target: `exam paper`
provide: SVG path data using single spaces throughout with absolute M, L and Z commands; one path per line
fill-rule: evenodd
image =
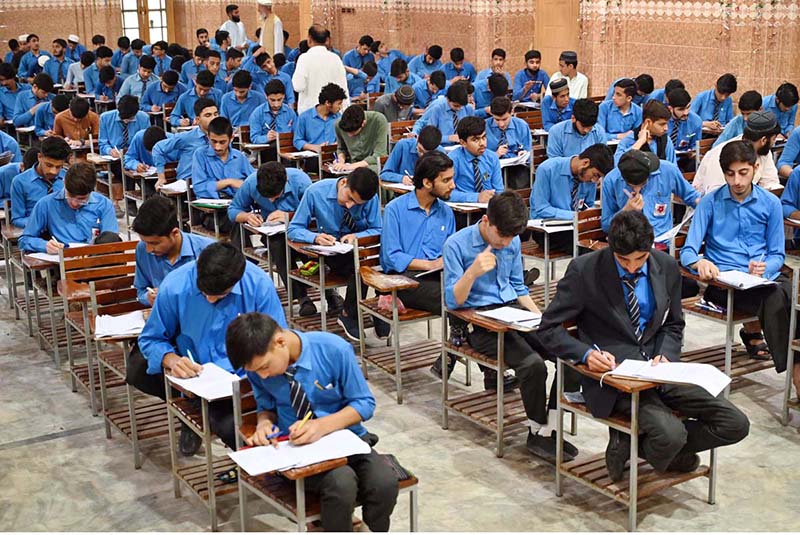
M 530 161 L 530 151 L 523 150 L 514 157 L 502 158 L 499 160 L 501 168 L 518 165 L 527 165 Z
M 505 306 L 494 309 L 479 311 L 476 314 L 505 323 L 525 328 L 534 328 L 538 326 L 541 321 L 542 315 L 533 312 L 512 307 Z
M 672 362 L 663 363 L 653 366 L 651 361 L 643 361 L 626 359 L 609 373 L 614 376 L 626 377 L 661 383 L 696 385 L 706 390 L 713 396 L 717 396 L 730 383 L 731 379 L 717 368 L 709 364 L 698 363 Z
M 345 254 L 351 252 L 353 249 L 353 245 L 349 243 L 344 243 L 336 241 L 334 245 L 327 246 L 319 245 L 310 245 L 306 247 L 309 250 L 325 256 L 331 256 L 339 254 Z
M 209 401 L 230 397 L 232 396 L 232 383 L 239 380 L 238 376 L 225 370 L 213 363 L 207 363 L 202 365 L 203 369 L 199 376 L 192 378 L 184 379 L 168 376 L 169 381 L 185 390 Z
M 187 181 L 183 179 L 178 179 L 171 183 L 167 183 L 160 187 L 160 191 L 171 193 L 186 193 L 188 188 L 187 187 Z
M 268 236 L 272 236 L 286 231 L 286 223 L 282 222 L 277 224 L 271 224 L 265 223 L 259 227 L 254 227 L 260 234 Z
M 145 320 L 143 310 L 139 310 L 130 313 L 118 315 L 99 315 L 96 320 L 95 329 L 95 337 L 99 338 L 119 336 L 137 335 L 140 334 L 145 324 Z
M 731 270 L 729 271 L 720 272 L 716 279 L 719 282 L 733 286 L 744 290 L 767 285 L 775 284 L 775 282 L 762 277 L 743 272 Z

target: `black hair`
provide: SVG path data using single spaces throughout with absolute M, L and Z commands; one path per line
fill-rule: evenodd
M 230 34 L 229 32 L 222 30 L 217 30 L 214 35 L 214 39 L 217 44 L 221 46 L 225 40 L 229 38 Z
M 220 52 L 212 49 L 207 51 L 207 59 L 213 58 L 217 58 L 221 61 L 222 56 Z
M 726 73 L 719 77 L 716 83 L 716 88 L 720 93 L 727 94 L 732 94 L 736 92 L 738 86 L 736 77 L 730 73 Z
M 39 40 L 39 36 L 38 35 L 34 33 L 31 33 L 27 35 L 26 39 L 26 43 L 30 43 L 34 38 Z
M 27 150 L 23 157 L 23 162 L 22 160 L 24 170 L 27 170 L 35 166 L 38 161 L 38 156 L 41 152 L 39 148 L 34 147 Z
M 34 77 L 32 84 L 38 86 L 36 87 L 49 93 L 53 91 L 54 83 L 51 77 L 47 73 L 41 72 Z
M 140 207 L 137 215 L 132 224 L 132 228 L 139 236 L 152 236 L 165 237 L 170 235 L 174 229 L 178 228 L 175 205 L 169 198 L 159 195 L 154 195 L 147 199 Z
M 442 47 L 438 45 L 433 45 L 427 48 L 427 54 L 436 60 L 438 60 L 442 57 L 443 51 Z
M 352 171 L 347 178 L 347 184 L 350 189 L 359 195 L 362 201 L 366 202 L 372 199 L 377 193 L 379 184 L 378 175 L 371 169 L 367 167 L 360 167 Z
M 207 29 L 201 27 L 196 30 L 196 37 L 198 37 L 203 33 L 209 34 L 207 33 L 209 33 Z
M 577 99 L 573 105 L 573 117 L 585 127 L 589 127 L 594 126 L 597 122 L 599 110 L 598 104 L 589 99 Z
M 762 108 L 763 100 L 761 94 L 754 90 L 748 90 L 741 95 L 738 102 L 739 111 L 757 111 Z
M 303 39 L 298 43 L 298 47 L 297 47 L 301 55 L 309 51 L 310 46 L 307 39 Z
M 178 72 L 172 70 L 168 70 L 162 74 L 161 79 L 162 82 L 169 86 L 176 86 L 179 81 L 179 76 Z
M 245 368 L 254 358 L 265 355 L 269 350 L 274 335 L 282 330 L 272 317 L 259 312 L 251 312 L 239 315 L 227 326 L 225 339 L 226 353 L 231 364 L 234 369 Z
M 237 5 L 233 4 L 228 4 L 225 9 L 226 11 L 226 15 L 230 15 L 233 11 L 240 8 Z
M 264 91 L 266 95 L 279 94 L 286 94 L 286 88 L 284 84 L 280 79 L 274 78 L 267 83 L 265 87 Z
M 496 56 L 501 57 L 504 59 L 506 58 L 506 51 L 501 48 L 497 48 L 492 51 L 491 55 L 492 57 Z
M 450 86 L 447 90 L 446 97 L 449 101 L 465 106 L 468 104 L 468 94 L 467 87 L 463 84 L 455 83 Z
M 61 38 L 57 38 L 53 40 L 53 43 L 58 44 L 63 48 L 67 49 L 67 44 L 65 40 Z
M 196 57 L 203 58 L 203 59 L 207 58 L 209 49 L 205 46 L 200 45 L 196 46 L 193 52 L 193 56 Z
M 316 44 L 320 45 L 324 45 L 328 35 L 327 31 L 322 25 L 318 24 L 312 24 L 309 28 L 308 33 L 308 37 Z
M 408 66 L 407 61 L 402 58 L 397 58 L 392 61 L 390 68 L 390 76 L 396 77 L 404 73 L 408 70 Z
M 610 173 L 614 168 L 613 154 L 605 143 L 597 143 L 586 148 L 577 156 L 581 159 L 589 159 L 589 168 L 593 168 L 596 169 L 604 175 Z
M 94 52 L 87 50 L 81 54 L 80 58 L 80 62 L 82 66 L 87 67 L 94 63 L 96 59 Z
M 495 97 L 499 97 L 506 96 L 508 92 L 509 85 L 508 81 L 505 76 L 499 73 L 492 73 L 488 78 L 488 85 L 490 93 Z
M 103 45 L 98 47 L 95 51 L 95 55 L 96 59 L 107 58 L 111 58 L 113 55 L 113 51 L 108 47 Z
M 57 94 L 52 100 L 52 106 L 56 113 L 59 113 L 69 108 L 70 101 L 70 97 L 64 94 Z
M 149 55 L 143 55 L 139 61 L 139 67 L 152 71 L 156 68 L 156 59 Z
M 115 79 L 116 77 L 116 72 L 113 66 L 105 66 L 100 68 L 98 72 L 98 79 L 101 84 L 105 84 Z
M 667 101 L 669 105 L 674 108 L 684 108 L 688 106 L 691 101 L 691 97 L 689 93 L 683 88 L 677 88 L 666 94 Z
M 643 73 L 636 77 L 634 80 L 639 91 L 643 93 L 648 94 L 652 93 L 654 89 L 654 81 L 652 76 L 648 74 Z
M 530 50 L 525 53 L 524 58 L 525 62 L 526 62 L 532 59 L 541 59 L 541 55 L 540 51 L 536 50 Z
M 513 108 L 513 104 L 509 98 L 504 96 L 499 96 L 492 99 L 490 106 L 490 111 L 491 115 L 496 116 L 501 116 L 507 113 L 511 113 Z
M 159 40 L 152 44 L 151 49 L 152 51 L 152 48 L 158 48 L 165 52 L 166 54 L 166 51 L 169 46 L 167 42 L 163 40 Z
M 196 116 L 201 115 L 204 109 L 211 107 L 218 107 L 216 102 L 212 99 L 205 97 L 200 98 L 195 102 L 193 110 Z
M 59 136 L 48 136 L 41 141 L 40 148 L 40 152 L 43 157 L 59 161 L 64 161 L 68 160 L 72 152 L 67 142 Z
M 142 142 L 144 147 L 148 152 L 152 152 L 154 145 L 158 142 L 167 138 L 166 133 L 163 128 L 156 126 L 149 126 L 144 132 L 142 136 Z
M 345 91 L 339 86 L 333 83 L 329 83 L 322 87 L 318 99 L 320 104 L 324 104 L 328 102 L 344 101 L 347 97 Z
M 431 125 L 427 125 L 421 129 L 417 138 L 417 143 L 421 145 L 426 151 L 433 151 L 438 148 L 442 140 L 442 135 L 440 131 L 436 126 Z
M 99 45 L 105 45 L 106 41 L 105 37 L 103 35 L 99 34 L 95 34 L 91 39 L 91 43 L 96 46 Z
M 17 39 L 11 38 L 8 42 L 8 46 L 11 51 L 16 51 L 20 46 L 19 42 Z
M 246 262 L 244 255 L 234 246 L 229 243 L 221 242 L 216 242 L 207 246 L 198 257 L 196 262 L 197 278 L 197 288 L 206 295 L 220 295 L 229 290 L 240 281 L 245 272 Z
M 637 252 L 645 252 L 651 250 L 654 240 L 654 233 L 653 228 L 647 218 L 641 211 L 629 210 L 624 210 L 619 212 L 612 218 L 608 234 L 608 244 L 612 252 L 622 256 Z
M 117 108 L 120 119 L 128 119 L 134 117 L 139 111 L 139 102 L 137 97 L 132 95 L 123 95 L 117 103 Z
M 378 72 L 378 68 L 375 62 L 370 60 L 365 62 L 362 66 L 361 69 L 366 75 L 370 77 L 374 77 Z
M 413 182 L 415 189 L 422 189 L 424 185 L 423 180 L 428 179 L 433 183 L 440 173 L 454 167 L 453 161 L 445 154 L 436 150 L 432 150 L 422 155 L 416 162 L 413 173 Z
M 800 99 L 797 87 L 791 83 L 785 82 L 780 85 L 776 91 L 776 99 L 782 104 L 787 107 L 791 107 L 797 104 Z
M 230 139 L 233 135 L 233 129 L 230 121 L 228 118 L 221 116 L 215 118 L 209 123 L 208 130 L 208 134 L 220 135 L 224 135 Z
M 173 56 L 170 62 L 169 70 L 172 70 L 176 72 L 180 72 L 183 65 L 189 59 L 182 55 L 177 55 Z
M 621 88 L 626 96 L 632 97 L 636 95 L 636 88 L 637 90 L 636 82 L 629 78 L 624 78 L 617 81 L 614 85 L 615 88 Z
M 207 70 L 203 70 L 197 73 L 195 84 L 201 86 L 211 88 L 214 86 L 215 78 L 211 72 Z
M 485 122 L 482 118 L 474 116 L 467 116 L 458 121 L 456 132 L 460 141 L 467 141 L 470 136 L 479 136 L 485 132 Z
M 8 79 L 12 79 L 16 77 L 16 70 L 11 63 L 0 63 L 0 78 Z
M 249 88 L 252 83 L 252 78 L 251 74 L 247 71 L 242 69 L 237 71 L 234 75 L 232 80 L 232 84 L 234 88 Z
M 429 81 L 433 84 L 440 90 L 444 89 L 447 84 L 446 76 L 444 72 L 440 70 L 436 70 L 430 74 Z
M 453 63 L 464 61 L 465 57 L 464 50 L 459 47 L 455 47 L 450 50 L 450 58 Z
M 669 120 L 671 116 L 670 112 L 666 105 L 659 101 L 655 100 L 650 100 L 642 106 L 643 119 L 650 119 L 651 121 L 664 120 Z
M 64 186 L 67 192 L 72 195 L 79 196 L 87 195 L 95 190 L 96 182 L 96 169 L 93 163 L 85 162 L 78 162 L 71 165 L 66 172 L 64 180 Z
M 372 37 L 369 35 L 362 35 L 358 41 L 358 45 L 361 46 L 365 45 L 370 46 L 372 45 L 374 41 Z
M 259 68 L 263 67 L 263 65 L 267 60 L 271 58 L 270 54 L 265 52 L 254 58 L 254 62 Z
M 243 58 L 244 56 L 243 52 L 235 48 L 231 47 L 226 52 L 226 61 L 230 59 L 234 59 Z
M 273 62 L 276 68 L 276 69 L 280 70 L 286 63 L 287 62 L 285 54 L 279 52 L 279 53 L 274 54 L 273 58 Z
M 131 48 L 134 50 L 142 50 L 146 44 L 142 39 L 134 39 L 131 43 Z
M 720 153 L 719 163 L 723 173 L 727 172 L 731 165 L 736 162 L 745 162 L 753 166 L 756 164 L 758 155 L 752 143 L 744 140 L 735 140 L 724 145 Z
M 69 106 L 70 112 L 74 118 L 78 119 L 82 119 L 87 116 L 87 115 L 90 110 L 90 105 L 87 99 L 77 97 L 72 99 Z
M 500 235 L 504 237 L 508 237 L 517 236 L 526 230 L 528 221 L 529 211 L 521 197 L 515 191 L 507 190 L 498 194 L 491 198 L 488 204 L 487 213 L 489 224 L 495 227 Z
M 361 128 L 365 120 L 365 113 L 362 107 L 358 106 L 350 106 L 343 112 L 338 124 L 340 129 L 344 132 L 355 132 Z
M 280 162 L 272 161 L 261 165 L 257 171 L 257 179 L 256 188 L 259 194 L 267 198 L 275 197 L 283 192 L 287 182 L 287 173 L 284 167 Z
M 130 48 L 131 44 L 131 43 L 130 39 L 126 36 L 122 36 L 118 38 L 117 43 L 118 48 L 125 49 L 126 49 Z

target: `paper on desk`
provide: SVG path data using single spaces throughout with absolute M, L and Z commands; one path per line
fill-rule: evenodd
M 304 150 L 300 151 L 286 153 L 282 153 L 282 156 L 292 159 L 314 158 L 318 156 L 318 153 L 310 150 Z
M 472 202 L 446 202 L 452 208 L 465 210 L 484 209 L 488 209 L 488 203 Z
M 534 328 L 540 324 L 542 315 L 526 310 L 519 309 L 514 307 L 505 306 L 490 310 L 478 311 L 476 314 L 508 324 L 519 326 L 525 328 Z
M 444 149 L 446 153 L 449 153 L 461 146 L 459 145 L 448 145 L 450 146 L 445 146 Z
M 523 107 L 531 109 L 539 109 L 541 108 L 541 104 L 537 102 L 535 102 L 527 101 L 523 102 L 516 101 L 513 103 L 515 107 Z
M 37 252 L 26 255 L 33 258 L 47 262 L 55 263 L 59 263 L 60 259 L 58 254 L 53 254 Z M 69 243 L 67 246 L 71 248 L 82 247 L 87 246 L 87 244 L 81 243 Z
M 142 173 L 141 174 L 145 176 L 150 176 L 157 175 L 157 168 L 154 166 L 150 166 Z
M 118 315 L 99 315 L 96 320 L 95 329 L 95 337 L 99 338 L 119 336 L 136 335 L 140 334 L 145 324 L 145 318 L 142 310 L 138 310 L 130 313 Z
M 192 202 L 193 205 L 203 205 L 207 206 L 220 208 L 229 206 L 232 202 L 232 199 L 225 199 L 203 198 L 199 198 Z
M 545 136 L 549 135 L 548 131 L 544 129 L 533 129 L 532 131 L 532 135 L 535 136 Z
M 232 396 L 232 383 L 239 380 L 238 376 L 225 370 L 213 363 L 202 364 L 203 370 L 197 377 L 186 379 L 180 379 L 172 376 L 168 376 L 169 380 L 183 389 L 207 400 L 211 401 Z
M 698 363 L 672 362 L 663 363 L 653 366 L 651 361 L 643 361 L 626 359 L 609 373 L 614 376 L 626 377 L 661 383 L 692 385 L 698 386 L 706 390 L 713 396 L 717 396 L 730 383 L 731 379 L 717 368 L 709 364 Z
M 414 185 L 409 185 L 401 183 L 388 182 L 384 182 L 383 184 L 385 188 L 390 189 L 408 191 L 414 191 L 415 189 Z
M 277 471 L 307 466 L 329 460 L 360 454 L 366 454 L 370 453 L 370 447 L 350 430 L 345 429 L 336 431 L 311 444 L 300 446 L 294 446 L 287 442 L 280 442 L 277 448 L 270 446 L 261 446 L 228 453 L 232 460 L 249 475 L 254 476 Z
M 528 221 L 528 228 L 534 227 L 537 230 L 545 232 L 549 234 L 569 231 L 573 231 L 573 222 L 568 220 L 554 220 L 532 219 Z
M 501 168 L 518 165 L 527 165 L 530 160 L 530 151 L 523 150 L 516 155 L 518 156 L 507 158 L 503 158 L 499 159 Z
M 35 130 L 35 126 L 28 126 L 24 127 L 16 127 L 16 132 L 21 133 L 27 133 L 32 132 Z
M 306 247 L 307 249 L 322 255 L 325 256 L 330 256 L 340 254 L 345 254 L 351 252 L 353 249 L 353 245 L 349 243 L 344 243 L 336 241 L 334 245 L 327 246 L 319 245 L 310 245 Z
M 327 172 L 338 176 L 343 175 L 347 175 L 351 173 L 353 171 L 349 170 L 343 170 L 339 171 L 332 169 L 334 168 L 330 165 L 326 165 L 325 167 L 325 171 Z
M 260 234 L 268 236 L 272 236 L 286 231 L 286 223 L 282 222 L 277 224 L 269 224 L 265 222 L 264 224 L 258 227 L 254 227 Z
M 720 272 L 716 279 L 719 282 L 745 290 L 762 286 L 776 284 L 775 282 L 762 277 L 739 271 L 732 270 L 728 271 Z
M 686 212 L 681 222 L 676 225 L 669 230 L 655 237 L 654 240 L 655 243 L 660 243 L 668 241 L 677 236 L 682 227 L 693 217 L 694 213 L 694 209 L 689 207 Z
M 183 179 L 178 179 L 173 182 L 164 184 L 160 189 L 160 191 L 171 193 L 187 193 L 187 181 Z

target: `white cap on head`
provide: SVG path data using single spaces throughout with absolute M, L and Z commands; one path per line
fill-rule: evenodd
M 273 3 L 272 0 L 257 0 L 257 4 L 261 6 L 263 6 L 272 7 Z
M 45 63 L 50 60 L 50 57 L 44 54 L 41 54 L 38 59 L 37 61 L 40 67 L 44 67 Z
M 70 34 L 67 39 L 70 42 L 77 43 L 81 42 L 80 41 L 78 36 L 74 34 Z
M 29 34 L 22 34 L 18 36 L 18 40 L 21 44 L 26 42 Z

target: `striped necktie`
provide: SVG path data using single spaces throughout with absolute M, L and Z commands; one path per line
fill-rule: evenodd
M 677 121 L 673 121 L 673 125 L 672 131 L 670 134 L 670 138 L 672 142 L 673 146 L 677 148 L 678 140 L 678 123 Z
M 561 122 L 563 119 L 563 110 L 558 108 L 557 107 L 556 113 L 556 117 L 557 121 L 555 122 Z
M 127 148 L 129 143 L 129 123 L 122 121 L 123 127 L 123 133 L 122 131 L 123 139 L 122 146 L 123 148 Z
M 473 158 L 472 161 L 474 181 L 474 187 L 476 192 L 481 193 L 484 189 L 483 179 L 480 171 L 479 164 L 479 158 Z
M 571 199 L 572 207 L 574 211 L 578 211 L 583 203 L 578 194 L 579 190 L 579 181 L 573 176 L 571 191 Z
M 63 62 L 59 62 L 58 74 L 57 78 L 57 83 L 62 84 L 64 81 L 64 77 L 63 70 L 64 62 L 62 61 Z
M 721 105 L 722 103 L 715 100 L 715 104 L 714 111 L 712 119 L 714 121 L 718 121 L 720 112 Z
M 349 210 L 345 209 L 344 214 L 342 218 L 342 222 L 343 226 L 350 230 L 352 232 L 354 232 L 356 228 L 356 224 L 355 220 Z
M 501 130 L 500 133 L 499 146 L 507 145 L 508 144 L 506 130 Z
M 277 119 L 273 112 L 271 110 L 268 112 L 270 116 L 270 121 L 268 125 L 268 130 L 271 131 L 275 130 L 277 121 Z
M 141 93 L 143 97 L 147 87 L 148 81 L 147 79 L 142 79 L 142 89 Z
M 638 342 L 640 342 L 643 334 L 640 325 L 640 311 L 638 299 L 635 293 L 635 288 L 638 280 L 643 274 L 640 272 L 635 274 L 622 276 L 622 280 L 626 289 L 626 304 L 631 323 L 635 333 Z
M 312 410 L 310 402 L 301 384 L 294 379 L 296 371 L 297 371 L 296 366 L 289 366 L 284 374 L 290 385 L 290 398 L 291 406 L 295 413 L 296 417 L 300 420 L 304 418 L 308 412 Z
M 452 118 L 452 122 L 454 133 L 455 133 L 457 127 L 458 121 L 459 123 L 458 115 L 456 111 L 451 110 Z

